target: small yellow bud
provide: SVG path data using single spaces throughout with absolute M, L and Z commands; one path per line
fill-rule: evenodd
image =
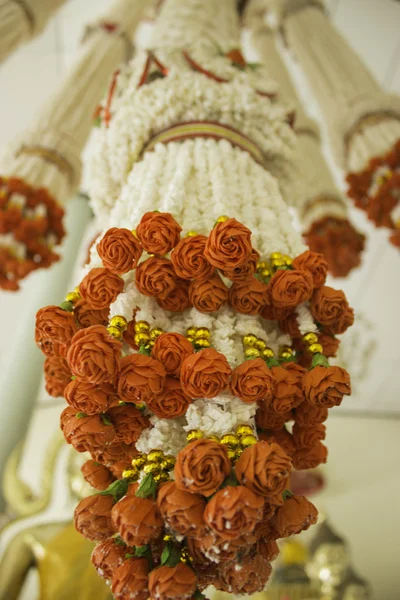
M 253 430 L 251 426 L 249 425 L 244 424 L 242 425 L 238 425 L 236 429 L 236 434 L 241 437 L 245 435 L 253 435 Z
M 192 326 L 193 327 L 189 327 L 186 332 L 186 335 L 194 338 L 196 336 L 197 328 Z
M 156 483 L 160 483 L 168 481 L 170 480 L 169 474 L 164 471 L 161 471 L 161 472 L 154 474 L 154 479 Z
M 293 261 L 293 260 L 290 256 L 286 255 L 285 255 L 282 257 L 284 261 L 286 266 L 291 266 Z
M 226 445 L 232 448 L 236 448 L 239 442 L 238 438 L 235 434 L 231 433 L 229 434 L 225 434 L 225 435 L 221 437 L 220 442 L 221 444 Z
M 187 336 L 186 339 L 191 343 L 193 343 L 195 341 L 193 337 L 189 336 Z
M 136 333 L 149 332 L 150 330 L 150 326 L 148 322 L 146 321 L 138 321 L 137 323 L 136 321 L 134 328 Z
M 198 430 L 193 430 L 189 431 L 186 437 L 188 443 L 189 442 L 194 441 L 200 439 L 201 439 L 204 437 L 203 432 L 197 429 Z
M 266 268 L 261 271 L 261 276 L 265 279 L 266 279 L 271 276 L 271 273 L 270 269 Z
M 267 348 L 266 343 L 265 341 L 261 339 L 257 339 L 255 346 L 255 348 L 261 351 Z
M 262 351 L 262 355 L 264 359 L 269 359 L 274 357 L 274 353 L 272 349 L 268 347 Z
M 135 344 L 139 346 L 145 345 L 149 343 L 150 339 L 149 334 L 144 332 L 142 333 L 136 333 L 134 337 Z
M 263 271 L 263 270 L 268 268 L 269 266 L 267 261 L 261 261 L 257 263 L 257 272 L 259 272 Z
M 160 463 L 164 458 L 164 454 L 162 450 L 157 448 L 150 451 L 147 456 L 147 461 L 150 462 L 156 462 Z
M 215 435 L 211 435 L 207 436 L 207 439 L 211 441 L 213 441 L 217 443 L 221 442 L 220 441 L 220 439 Z
M 152 473 L 150 474 L 155 474 L 159 473 L 160 469 L 160 467 L 159 463 L 155 462 L 148 462 L 144 465 L 143 470 L 146 474 Z
M 313 332 L 309 332 L 304 335 L 303 338 L 302 338 L 305 343 L 310 345 L 313 344 L 318 343 L 318 336 L 317 334 Z
M 282 253 L 278 252 L 275 252 L 270 255 L 271 260 L 282 259 Z
M 110 321 L 110 325 L 116 327 L 122 331 L 125 331 L 127 327 L 127 321 L 124 316 L 119 315 L 115 315 L 117 316 L 112 317 Z
M 175 465 L 175 459 L 172 455 L 168 455 L 163 458 L 165 459 L 161 461 L 160 466 L 163 471 L 169 471 L 173 469 Z
M 240 438 L 240 446 L 243 448 L 245 448 L 253 445 L 257 443 L 257 438 L 253 435 L 245 435 Z
M 280 358 L 286 361 L 289 360 L 293 357 L 293 353 L 291 352 L 286 351 L 282 351 L 281 353 L 280 351 Z
M 139 477 L 139 471 L 136 469 L 128 469 L 123 471 L 122 476 L 125 479 L 129 479 L 135 481 L 137 481 Z
M 74 303 L 78 301 L 81 297 L 79 293 L 74 291 L 67 294 L 65 300 L 68 302 Z
M 135 229 L 131 230 L 132 233 L 135 238 L 139 238 L 138 237 L 136 230 L 137 229 Z
M 147 458 L 145 454 L 140 454 L 132 459 L 131 463 L 133 468 L 141 470 L 140 469 L 146 464 Z
M 150 331 L 150 339 L 154 341 L 161 335 L 165 332 L 160 328 L 155 328 Z
M 289 355 L 289 356 L 293 355 L 293 351 L 291 347 L 289 346 L 284 346 L 280 348 L 279 352 L 279 356 L 283 357 L 283 354 Z
M 195 338 L 205 338 L 209 339 L 211 336 L 210 330 L 209 329 L 205 327 L 198 328 L 194 335 Z
M 280 268 L 285 266 L 285 262 L 282 258 L 272 259 L 272 266 L 276 269 Z
M 227 451 L 228 457 L 231 461 L 235 460 L 236 456 L 236 449 L 230 448 L 228 446 Z
M 122 337 L 122 333 L 118 328 L 111 326 L 110 325 L 107 329 L 108 333 L 113 337 L 118 340 L 120 340 Z
M 194 341 L 195 345 L 201 348 L 209 348 L 211 345 L 210 340 L 205 338 L 201 338 L 199 339 L 195 339 Z
M 321 344 L 317 343 L 313 344 L 312 343 L 309 347 L 309 350 L 312 354 L 323 353 L 323 348 Z
M 198 232 L 193 231 L 189 231 L 188 233 L 187 231 L 186 237 L 193 237 L 199 234 L 196 233 Z
M 248 334 L 243 337 L 243 342 L 244 346 L 251 347 L 256 347 L 256 346 L 258 339 L 254 334 Z
M 227 221 L 230 217 L 226 216 L 227 215 L 223 215 L 217 218 L 216 223 L 222 223 Z
M 261 354 L 259 350 L 255 348 L 246 348 L 244 352 L 245 357 L 248 359 L 256 358 L 260 357 Z

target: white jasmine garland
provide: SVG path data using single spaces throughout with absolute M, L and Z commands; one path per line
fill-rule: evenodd
M 244 423 L 250 425 L 255 428 L 255 423 L 254 419 L 257 408 L 257 403 L 248 404 L 230 394 L 226 393 L 211 399 L 199 399 L 194 401 L 188 408 L 185 417 L 187 424 L 183 427 L 187 432 L 193 429 L 199 429 L 205 436 L 212 435 L 221 436 L 227 433 L 234 431 L 237 426 Z
M 148 454 L 152 449 L 161 448 L 165 454 L 171 454 L 176 456 L 181 449 L 186 446 L 186 432 L 183 426 L 185 419 L 160 419 L 154 415 L 150 419 L 153 427 L 143 430 L 138 441 L 136 443 L 136 447 L 139 451 Z
M 309 332 L 317 332 L 318 330 L 310 311 L 307 302 L 296 307 L 297 321 L 298 326 L 301 334 L 304 335 Z

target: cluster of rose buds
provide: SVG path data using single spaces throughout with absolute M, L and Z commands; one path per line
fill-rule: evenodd
M 318 518 L 316 508 L 304 498 L 293 495 L 289 490 L 291 469 L 311 469 L 326 461 L 325 426 L 329 408 L 340 405 L 344 395 L 350 394 L 350 378 L 344 369 L 329 365 L 326 355 L 334 355 L 338 344 L 334 334 L 341 333 L 352 323 L 353 313 L 343 294 L 324 285 L 328 266 L 321 256 L 308 251 L 292 260 L 276 253 L 262 262 L 250 242 L 250 231 L 234 219 L 220 219 L 209 236 L 195 235 L 180 239 L 180 227 L 168 213 L 146 213 L 134 234 L 126 229 L 109 229 L 96 247 L 105 267 L 93 269 L 59 307 L 51 305 L 37 312 L 36 342 L 46 356 L 45 369 L 48 393 L 64 396 L 69 406 L 61 414 L 61 426 L 65 439 L 79 452 L 89 452 L 92 458 L 81 469 L 85 478 L 99 493 L 84 499 L 75 510 L 76 528 L 87 538 L 98 543 L 92 558 L 98 573 L 111 582 L 115 599 L 162 600 L 200 598 L 208 584 L 240 595 L 263 590 L 271 572 L 270 562 L 278 555 L 276 540 L 304 530 Z M 186 335 L 156 327 L 152 330 L 147 322 L 114 317 L 107 322 L 110 305 L 124 289 L 123 274 L 136 270 L 136 290 L 147 296 L 151 288 L 158 303 L 165 287 L 159 270 L 137 277 L 143 265 L 154 259 L 167 261 L 174 278 L 189 284 L 210 281 L 230 273 L 232 287 L 242 286 L 248 290 L 260 289 L 263 301 L 248 291 L 237 312 L 256 313 L 263 319 L 278 320 L 281 328 L 293 338 L 293 345 L 276 356 L 251 330 L 243 339 L 243 360 L 232 366 L 225 356 L 212 347 L 201 347 L 195 335 L 209 333 L 205 328 L 190 328 Z M 219 436 L 192 429 L 173 457 L 157 447 L 144 456 L 137 448 L 138 439 L 161 419 L 183 429 L 187 410 L 197 399 L 211 403 L 221 394 L 255 408 L 255 419 Z M 305 302 L 319 330 L 301 335 L 295 309 Z M 137 345 L 137 339 L 149 339 L 153 331 L 154 337 L 148 345 Z M 155 256 L 143 260 L 143 250 Z M 170 259 L 163 258 L 172 250 Z

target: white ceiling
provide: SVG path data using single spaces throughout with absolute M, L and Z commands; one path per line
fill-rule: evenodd
M 387 243 L 387 231 L 376 231 L 359 211 L 353 211 L 356 223 L 368 236 L 368 245 L 362 266 L 347 280 L 334 282 L 336 287 L 342 286 L 356 310 L 364 313 L 369 321 L 374 323 L 378 345 L 368 376 L 357 392 L 346 404 L 345 410 L 399 411 L 399 397 L 400 387 L 395 376 L 396 368 L 400 373 L 400 351 L 398 345 L 400 330 L 398 311 L 400 292 L 399 273 L 400 261 L 399 252 Z M 1 145 L 11 141 L 17 133 L 29 125 L 45 97 L 53 90 L 62 77 L 76 50 L 85 24 L 96 19 L 103 9 L 109 6 L 111 0 L 69 0 L 40 38 L 16 52 L 0 69 L 1 108 L 0 117 Z M 390 0 L 330 0 L 329 4 L 334 23 L 364 59 L 380 82 L 389 90 L 400 93 L 400 3 Z M 0 293 L 2 321 L 2 334 L 0 344 L 0 373 L 10 355 L 16 328 L 26 305 L 38 286 L 44 286 L 45 277 L 35 273 L 18 294 Z M 31 339 L 34 323 L 31 330 L 25 333 Z

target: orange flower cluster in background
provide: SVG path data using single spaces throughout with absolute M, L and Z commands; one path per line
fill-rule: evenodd
M 62 221 L 64 213 L 62 209 L 44 188 L 34 188 L 17 178 L 8 178 L 0 177 L 0 234 L 4 240 L 0 246 L 0 289 L 14 291 L 19 288 L 19 281 L 38 268 L 45 268 L 57 261 L 60 257 L 51 249 L 60 243 L 65 233 Z
M 311 252 L 276 262 L 270 271 L 251 244 L 251 231 L 234 219 L 219 220 L 209 236 L 195 235 L 180 239 L 181 229 L 169 213 L 146 213 L 134 234 L 126 229 L 110 229 L 96 245 L 104 266 L 93 269 L 60 307 L 48 306 L 37 313 L 35 341 L 46 357 L 45 372 L 48 393 L 64 396 L 69 406 L 61 414 L 61 428 L 67 442 L 79 452 L 89 452 L 92 458 L 82 467 L 83 476 L 99 492 L 81 501 L 75 512 L 75 526 L 83 536 L 98 543 L 91 558 L 96 570 L 110 582 L 115 599 L 163 600 L 200 598 L 208 585 L 237 594 L 249 594 L 263 590 L 271 572 L 271 562 L 278 556 L 277 539 L 298 533 L 317 521 L 317 509 L 306 499 L 288 490 L 291 471 L 313 468 L 327 460 L 324 424 L 330 408 L 338 406 L 350 391 L 350 377 L 344 369 L 329 365 L 326 355 L 336 353 L 338 342 L 334 336 L 350 327 L 354 317 L 343 293 L 324 285 L 328 267 L 323 257 Z M 184 307 L 197 304 L 213 313 L 223 304 L 221 287 L 227 288 L 223 300 L 238 312 L 274 320 L 278 319 L 282 330 L 289 330 L 297 350 L 276 357 L 268 348 L 257 356 L 244 353 L 242 362 L 233 367 L 224 355 L 211 347 L 202 347 L 188 334 L 159 330 L 151 344 L 141 343 L 140 327 L 149 324 L 135 321 L 135 315 L 119 329 L 106 319 L 110 306 L 125 288 L 121 275 L 134 270 L 139 293 L 155 297 L 159 303 L 170 301 L 177 289 L 189 292 Z M 181 420 L 196 398 L 209 402 L 222 393 L 228 393 L 245 404 L 256 406 L 255 424 L 244 423 L 221 437 L 192 430 L 176 456 L 164 454 L 160 447 L 143 454 L 135 446 L 144 431 L 154 427 L 154 419 Z M 319 334 L 301 335 L 296 322 L 296 307 L 306 302 L 319 328 Z M 223 282 L 230 272 L 231 287 Z M 310 351 L 312 339 L 317 351 Z

